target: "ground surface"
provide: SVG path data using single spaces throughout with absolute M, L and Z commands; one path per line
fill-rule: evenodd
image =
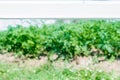
M 120 60 L 116 60 L 112 62 L 108 61 L 104 61 L 97 63 L 93 63 L 93 61 L 91 57 L 78 57 L 77 61 L 75 61 L 69 62 L 60 60 L 53 62 L 54 65 L 61 68 L 64 67 L 66 67 L 74 69 L 80 69 L 90 67 L 94 69 L 98 68 L 107 72 L 109 72 L 113 71 L 117 74 L 119 75 L 120 73 L 120 67 L 119 69 L 120 64 Z M 16 64 L 20 66 L 21 67 L 27 67 L 25 66 L 30 67 L 37 67 L 48 62 L 47 59 L 47 57 L 42 57 L 39 59 L 24 59 L 16 58 L 11 54 L 0 54 L 0 62 L 1 62 L 9 64 Z

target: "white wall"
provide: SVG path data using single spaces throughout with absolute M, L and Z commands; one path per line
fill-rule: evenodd
M 62 4 L 64 3 L 51 3 L 43 5 L 39 5 L 43 3 L 36 3 L 38 2 L 31 4 L 33 3 L 29 3 L 29 6 L 27 2 L 25 4 L 17 2 L 15 3 L 6 3 L 3 1 L 11 1 L 9 0 L 0 0 L 0 18 L 17 18 L 19 17 L 24 18 L 28 17 L 27 18 L 31 17 L 32 18 L 69 18 L 86 18 L 84 17 L 93 18 L 120 18 L 120 0 L 34 0 L 35 1 L 67 1 L 67 2 L 71 1 L 86 1 L 86 3 L 87 4 L 81 2 L 77 3 L 75 2 L 74 4 L 72 3 L 66 4 L 68 3 Z M 26 26 L 29 25 L 29 21 L 28 19 L 26 23 L 25 20 L 19 19 L 21 20 L 11 19 L 0 19 L 0 30 L 7 29 L 5 28 L 9 25 L 12 25 L 21 24 Z M 102 4 L 102 2 L 101 1 L 107 1 L 105 2 L 113 1 L 117 3 Z M 97 4 L 87 2 L 88 1 L 100 1 Z M 34 20 L 32 24 L 36 24 L 36 22 L 40 24 L 42 23 L 38 20 L 35 20 L 35 23 Z M 34 1 L 32 0 L 17 0 L 20 1 Z M 52 21 L 53 20 L 49 21 L 45 23 L 50 23 L 54 22 L 54 20 Z M 14 1 L 18 1 L 16 0 L 11 0 Z

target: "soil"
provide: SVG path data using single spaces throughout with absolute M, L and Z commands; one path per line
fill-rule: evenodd
M 116 60 L 113 62 L 108 61 L 104 61 L 94 64 L 96 63 L 93 63 L 92 57 L 78 57 L 77 60 L 75 60 L 71 62 L 69 62 L 61 60 L 54 61 L 52 64 L 57 67 L 61 68 L 65 67 L 68 68 L 66 67 L 70 68 L 69 67 L 73 69 L 80 69 L 90 67 L 93 69 L 97 69 L 95 68 L 99 69 L 98 68 L 107 72 L 109 72 L 113 71 L 117 74 L 120 75 L 120 67 L 119 69 L 120 65 L 120 60 Z M 24 66 L 31 67 L 38 67 L 48 62 L 48 60 L 46 56 L 40 57 L 40 59 L 23 59 L 14 57 L 12 54 L 0 54 L 0 62 L 2 62 L 10 64 L 16 64 L 22 67 L 26 67 Z
M 30 59 L 29 58 L 27 59 L 22 58 L 24 59 L 21 58 L 18 58 L 14 56 L 11 54 L 0 54 L 0 62 L 3 62 L 9 64 L 16 64 L 22 67 L 26 67 L 24 66 L 31 67 L 37 67 L 43 64 L 47 63 L 47 57 L 41 57 L 41 59 Z

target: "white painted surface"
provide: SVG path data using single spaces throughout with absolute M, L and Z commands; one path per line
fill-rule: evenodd
M 120 1 L 84 1 L 86 2 L 82 1 L 0 1 L 0 18 L 120 18 Z
M 0 0 L 0 18 L 120 18 L 120 0 L 116 0 L 102 1 L 98 0 L 100 1 L 80 0 L 47 0 L 14 0 Z M 10 20 L 1 19 L 0 22 L 0 30 L 6 29 L 7 26 L 10 25 L 22 24 L 23 25 L 29 25 L 29 24 L 20 20 Z M 48 23 L 51 23 L 51 21 L 48 21 Z

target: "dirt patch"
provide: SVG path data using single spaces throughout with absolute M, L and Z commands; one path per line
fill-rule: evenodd
M 0 54 L 0 61 L 3 62 L 8 63 L 15 62 L 19 62 L 21 60 L 17 58 L 16 58 L 11 54 Z
M 0 62 L 3 62 L 9 64 L 16 64 L 22 67 L 26 66 L 29 67 L 37 67 L 43 64 L 47 63 L 47 57 L 42 57 L 39 59 L 27 59 L 17 58 L 11 54 L 0 54 Z
M 113 72 L 117 73 L 117 75 L 120 75 L 120 67 L 119 69 L 120 65 L 120 60 L 117 60 L 113 62 L 107 61 L 101 62 L 92 66 L 94 68 L 100 69 L 105 71 L 108 72 L 114 71 Z
M 54 61 L 52 64 L 57 67 L 61 68 L 66 67 L 66 68 L 79 69 L 90 67 L 94 69 L 99 69 L 103 70 L 107 72 L 109 72 L 113 71 L 120 75 L 120 67 L 119 69 L 120 65 L 120 60 L 117 60 L 113 62 L 107 61 L 100 62 L 96 64 L 93 64 L 93 62 L 92 57 L 78 57 L 77 60 L 75 60 L 71 62 L 64 61 L 62 60 Z M 27 67 L 25 66 L 30 67 L 39 67 L 39 66 L 44 64 L 48 62 L 48 60 L 46 56 L 44 56 L 39 59 L 22 59 L 14 57 L 12 54 L 0 54 L 0 62 L 2 62 L 10 64 L 16 64 L 22 67 Z

